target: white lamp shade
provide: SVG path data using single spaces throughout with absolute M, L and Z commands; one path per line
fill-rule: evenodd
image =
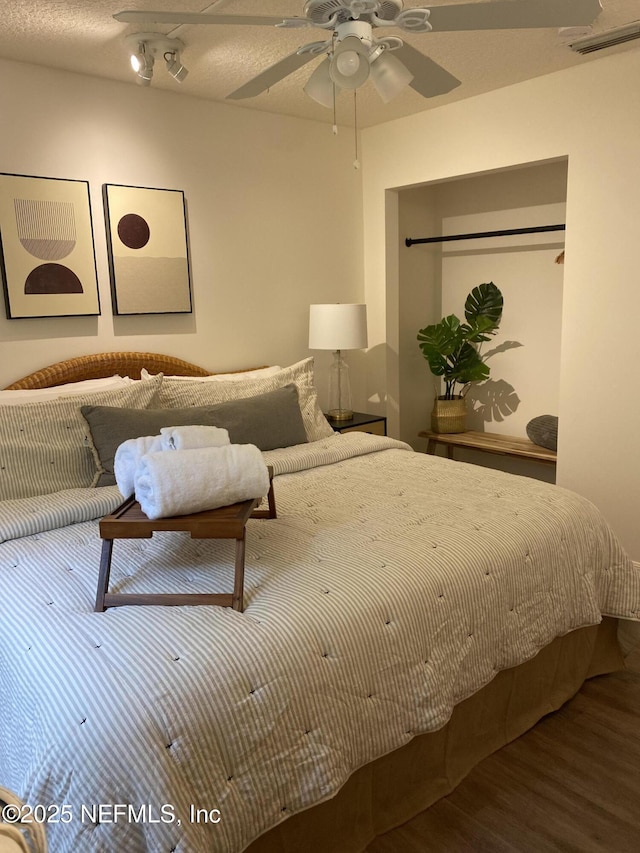
M 402 62 L 385 50 L 371 65 L 371 76 L 374 86 L 383 101 L 387 103 L 399 94 L 413 79 L 413 75 Z
M 323 62 L 319 64 L 312 74 L 304 87 L 304 92 L 318 103 L 326 107 L 331 108 L 334 102 L 334 84 L 329 73 L 330 61 L 327 57 Z
M 334 83 L 344 89 L 351 90 L 356 89 L 366 81 L 370 72 L 368 55 L 369 51 L 368 47 L 355 35 L 350 35 L 343 39 L 336 47 L 329 66 L 329 74 Z
M 333 303 L 310 305 L 309 344 L 309 349 L 328 350 L 332 351 L 365 348 L 368 346 L 366 304 L 350 304 Z

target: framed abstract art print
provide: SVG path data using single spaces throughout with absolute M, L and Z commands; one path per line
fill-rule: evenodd
M 7 315 L 9 319 L 24 318 L 96 315 L 100 313 L 88 181 L 26 176 L 0 173 L 0 263 Z
M 114 314 L 190 313 L 192 309 L 184 193 L 178 190 L 156 189 L 106 184 L 103 188 L 111 284 Z

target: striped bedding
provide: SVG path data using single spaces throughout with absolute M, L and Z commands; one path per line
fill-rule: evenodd
M 640 577 L 597 510 L 583 498 L 549 484 L 417 453 L 393 439 L 352 433 L 264 454 L 274 470 L 278 518 L 248 522 L 244 613 L 217 607 L 124 607 L 93 613 L 101 543 L 96 520 L 119 503 L 117 488 L 79 489 L 0 505 L 0 781 L 31 805 L 47 805 L 50 853 L 162 853 L 232 853 L 289 816 L 333 796 L 358 767 L 447 722 L 454 705 L 489 682 L 497 672 L 525 661 L 557 636 L 600 620 L 603 614 L 632 619 L 640 617 Z M 151 539 L 115 542 L 111 588 L 121 591 L 229 591 L 232 587 L 232 544 L 166 532 Z

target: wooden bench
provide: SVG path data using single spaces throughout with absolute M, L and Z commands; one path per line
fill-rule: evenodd
M 428 439 L 427 454 L 435 455 L 437 444 L 446 446 L 448 458 L 453 459 L 453 452 L 456 447 L 469 449 L 518 458 L 524 458 L 548 464 L 555 464 L 557 460 L 557 453 L 552 450 L 539 446 L 524 438 L 470 430 L 462 433 L 441 434 L 429 430 L 420 432 L 419 437 Z

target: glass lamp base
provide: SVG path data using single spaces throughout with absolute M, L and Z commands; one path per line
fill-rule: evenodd
M 327 414 L 328 419 L 336 421 L 350 420 L 353 416 L 353 411 L 349 410 L 341 410 L 333 409 L 335 410 L 330 410 Z
M 353 415 L 349 371 L 348 367 L 339 350 L 334 353 L 334 360 L 330 368 L 329 387 L 329 404 L 328 408 L 329 418 L 335 420 L 343 420 L 350 419 Z

